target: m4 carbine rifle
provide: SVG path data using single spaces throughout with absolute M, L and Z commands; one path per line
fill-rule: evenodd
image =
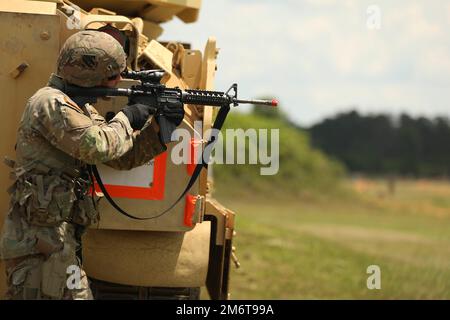
M 164 74 L 164 70 L 145 70 L 143 71 L 127 71 L 121 74 L 123 78 L 139 80 L 140 84 L 131 86 L 129 89 L 121 88 L 95 87 L 97 88 L 85 88 L 70 86 L 66 87 L 66 93 L 72 97 L 102 97 L 127 96 L 131 100 L 136 97 L 152 97 L 156 104 L 156 115 L 160 129 L 160 133 L 161 141 L 166 144 L 171 141 L 171 134 L 175 129 L 175 125 L 166 119 L 163 113 L 159 111 L 165 103 L 178 101 L 187 104 L 203 106 L 209 106 L 222 107 L 228 109 L 224 110 L 220 126 L 223 122 L 228 110 L 231 105 L 236 106 L 243 104 L 266 105 L 276 107 L 278 103 L 276 99 L 270 100 L 259 100 L 237 99 L 237 84 L 233 84 L 226 92 L 201 90 L 189 89 L 183 90 L 179 88 L 169 88 L 159 82 Z M 219 120 L 220 111 L 217 119 Z

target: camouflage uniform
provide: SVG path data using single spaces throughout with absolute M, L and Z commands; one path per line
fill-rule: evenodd
M 39 90 L 29 99 L 19 125 L 16 148 L 16 162 L 12 165 L 15 182 L 9 190 L 11 197 L 9 213 L 6 217 L 0 241 L 0 256 L 5 261 L 8 286 L 7 299 L 92 299 L 92 295 L 85 275 L 76 256 L 76 249 L 80 246 L 79 239 L 85 228 L 98 220 L 97 204 L 99 198 L 91 192 L 91 180 L 86 169 L 87 164 L 95 164 L 104 163 L 116 169 L 127 169 L 144 164 L 166 149 L 160 142 L 157 134 L 150 122 L 155 121 L 151 117 L 141 130 L 133 132 L 128 119 L 121 111 L 108 123 L 90 104 L 78 105 L 64 93 L 65 80 L 53 73 L 47 86 Z M 80 267 L 81 283 L 69 287 L 67 268 L 72 265 Z M 99 85 L 94 80 L 88 86 Z

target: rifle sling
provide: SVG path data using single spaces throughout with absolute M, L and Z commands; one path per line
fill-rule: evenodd
M 173 204 L 163 211 L 153 216 L 149 217 L 138 217 L 129 213 L 120 207 L 112 198 L 109 194 L 101 179 L 100 175 L 96 166 L 94 165 L 90 165 L 89 168 L 92 172 L 101 190 L 105 197 L 108 201 L 118 212 L 127 217 L 136 220 L 148 220 L 157 218 L 162 216 L 167 213 L 176 206 L 179 202 L 188 192 L 194 184 L 198 178 L 203 168 L 207 169 L 210 156 L 210 153 L 205 155 L 207 159 L 204 159 L 205 154 L 203 150 L 201 160 L 202 161 L 197 164 L 193 173 L 186 187 L 182 193 Z M 220 131 L 230 110 L 230 106 L 227 105 L 220 108 L 212 128 Z M 206 145 L 204 151 L 208 145 L 213 145 L 216 141 L 214 135 L 211 135 Z M 212 146 L 208 149 L 212 151 Z

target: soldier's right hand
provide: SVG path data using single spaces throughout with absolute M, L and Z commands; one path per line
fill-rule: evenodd
M 121 111 L 126 115 L 130 123 L 131 127 L 135 130 L 140 130 L 144 126 L 150 115 L 154 114 L 156 111 L 156 107 L 150 106 L 145 104 L 135 103 L 137 104 L 128 105 L 124 107 Z

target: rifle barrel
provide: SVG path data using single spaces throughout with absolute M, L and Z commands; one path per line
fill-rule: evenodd
M 275 99 L 269 100 L 251 99 L 232 99 L 234 100 L 233 102 L 245 104 L 265 105 L 276 107 L 278 106 L 278 101 Z

